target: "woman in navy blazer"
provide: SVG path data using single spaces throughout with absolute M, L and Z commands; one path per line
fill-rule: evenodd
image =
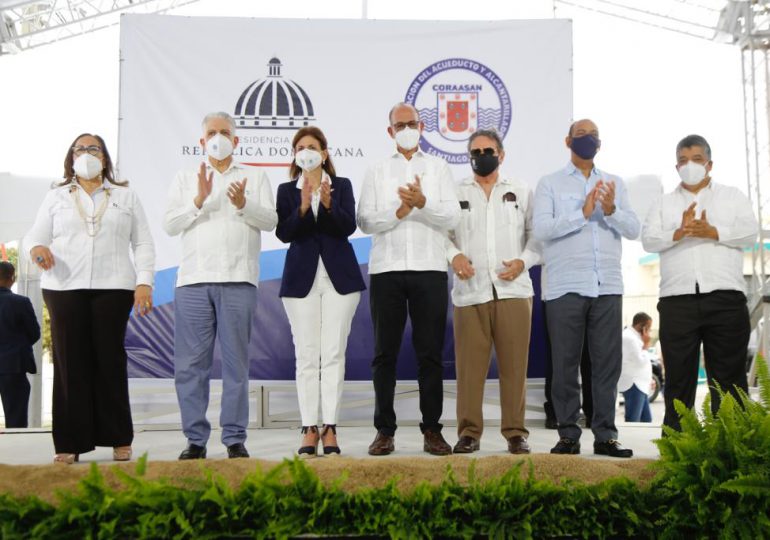
M 346 347 L 352 319 L 365 286 L 355 254 L 347 238 L 356 231 L 354 196 L 350 180 L 337 176 L 328 152 L 327 139 L 317 127 L 304 127 L 297 131 L 292 142 L 295 156 L 290 168 L 291 181 L 281 184 L 278 189 L 277 208 L 279 219 L 276 232 L 279 239 L 290 244 L 285 263 L 280 292 L 291 326 L 296 355 L 296 379 L 303 438 L 298 454 L 303 457 L 315 456 L 320 441 L 326 456 L 340 453 L 336 435 L 336 426 L 344 379 Z M 323 426 L 319 433 L 319 404 Z

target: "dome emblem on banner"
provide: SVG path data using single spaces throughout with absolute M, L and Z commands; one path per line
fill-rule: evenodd
M 467 141 L 470 135 L 478 129 L 496 129 L 504 139 L 510 127 L 512 119 L 512 107 L 510 94 L 501 78 L 487 66 L 477 61 L 463 58 L 450 58 L 437 61 L 423 69 L 409 85 L 404 101 L 415 106 L 425 127 L 419 142 L 422 151 L 441 157 L 451 164 L 468 164 Z
M 295 130 L 301 127 L 310 125 L 315 120 L 312 102 L 304 89 L 295 82 L 285 78 L 281 74 L 282 63 L 278 58 L 274 57 L 269 60 L 267 77 L 258 80 L 250 84 L 241 94 L 235 106 L 234 117 L 238 129 L 288 129 Z

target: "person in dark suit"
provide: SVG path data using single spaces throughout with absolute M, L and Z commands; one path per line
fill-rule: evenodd
M 325 455 L 341 453 L 336 436 L 336 426 L 345 373 L 345 354 L 352 320 L 365 286 L 353 248 L 347 238 L 356 231 L 355 204 L 351 181 L 337 176 L 328 152 L 327 139 L 319 128 L 311 126 L 299 129 L 293 139 L 294 159 L 290 168 L 290 181 L 280 185 L 277 194 L 278 223 L 276 233 L 278 239 L 290 244 L 285 262 L 280 293 L 291 325 L 296 357 L 296 381 L 302 425 L 303 439 L 298 454 L 303 457 L 316 456 L 320 440 Z M 323 426 L 319 433 L 319 404 Z
M 27 416 L 30 386 L 26 373 L 37 373 L 32 347 L 40 338 L 40 328 L 31 301 L 27 297 L 15 294 L 10 289 L 15 281 L 15 268 L 10 262 L 2 261 L 0 265 L 0 394 L 7 428 L 26 428 L 28 424 Z

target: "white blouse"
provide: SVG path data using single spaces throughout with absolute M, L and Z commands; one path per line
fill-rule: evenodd
M 41 288 L 51 290 L 100 289 L 117 289 L 134 290 L 137 285 L 153 285 L 155 254 L 153 241 L 143 208 L 135 192 L 128 188 L 106 182 L 90 195 L 76 182 L 51 189 L 47 194 L 38 212 L 32 228 L 23 239 L 23 249 L 28 253 L 34 246 L 47 246 L 54 257 L 54 266 L 42 273 Z

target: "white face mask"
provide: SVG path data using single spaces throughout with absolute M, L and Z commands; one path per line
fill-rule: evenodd
M 420 139 L 420 131 L 417 129 L 407 127 L 395 133 L 395 141 L 399 147 L 405 150 L 411 150 L 417 147 Z
M 206 151 L 209 156 L 219 161 L 224 160 L 232 154 L 234 148 L 232 142 L 228 138 L 223 135 L 218 133 L 206 141 Z
M 707 175 L 706 167 L 702 164 L 701 164 L 690 161 L 678 168 L 678 173 L 683 183 L 690 186 L 695 185 L 702 181 Z
M 316 169 L 322 162 L 322 156 L 320 152 L 312 149 L 304 148 L 306 149 L 301 150 L 295 154 L 295 162 L 303 171 L 308 172 Z
M 102 163 L 100 159 L 88 153 L 84 153 L 75 159 L 73 166 L 73 170 L 78 177 L 88 180 L 92 180 L 101 174 L 103 167 Z

